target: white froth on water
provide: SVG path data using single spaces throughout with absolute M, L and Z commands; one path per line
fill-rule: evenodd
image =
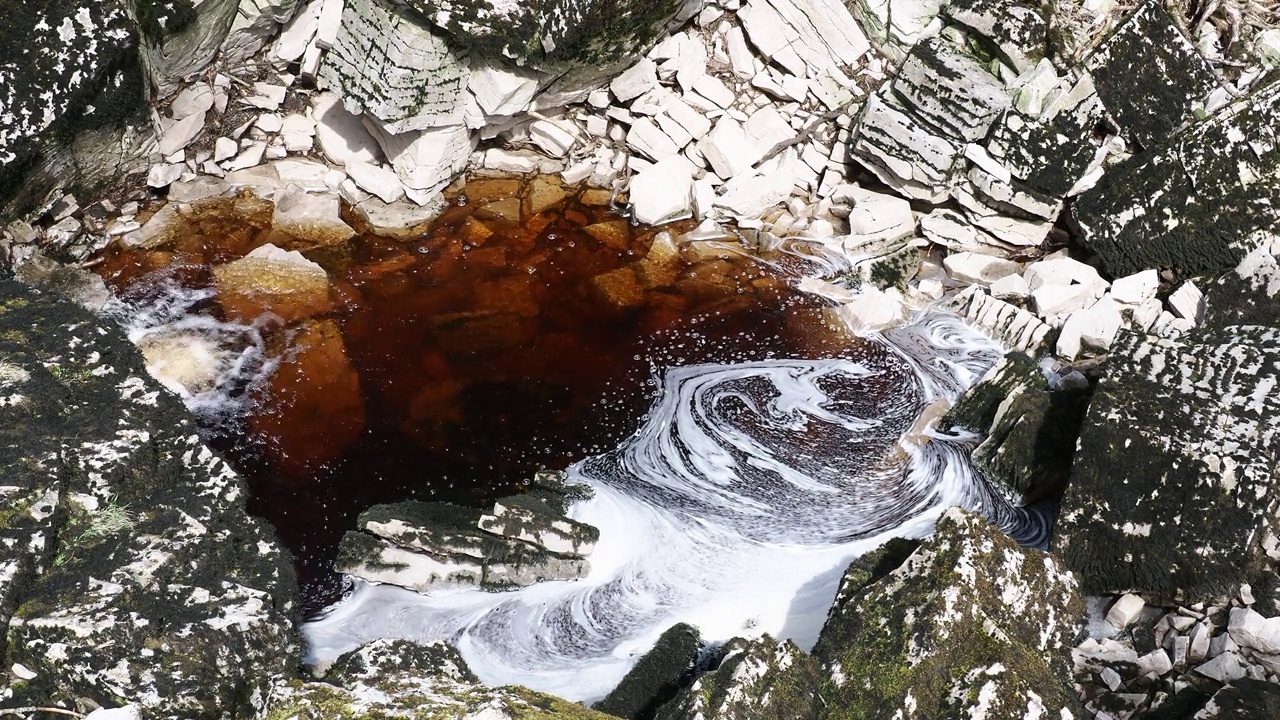
M 486 683 L 518 683 L 575 700 L 594 701 L 607 693 L 665 629 L 680 621 L 696 625 L 709 642 L 768 633 L 809 648 L 816 639 L 846 565 L 891 537 L 923 537 L 945 509 L 958 504 L 984 513 L 1030 544 L 1044 531 L 1042 518 L 1003 504 L 975 474 L 966 458 L 978 438 L 947 436 L 911 427 L 926 406 L 955 399 L 1001 357 L 1002 349 L 949 315 L 929 311 L 910 325 L 884 333 L 875 351 L 857 360 L 775 360 L 729 365 L 697 365 L 668 369 L 661 379 L 661 395 L 641 428 L 615 451 L 581 461 L 569 469 L 569 481 L 592 486 L 595 497 L 572 508 L 573 518 L 599 527 L 601 534 L 588 578 L 573 582 L 550 582 L 507 593 L 468 592 L 434 599 L 394 587 L 357 583 L 352 595 L 303 629 L 312 663 L 324 662 L 375 638 L 451 641 Z M 909 430 L 923 434 L 927 442 L 902 440 Z
M 279 361 L 268 357 L 260 328 L 261 323 L 273 321 L 269 315 L 252 325 L 219 320 L 197 309 L 213 299 L 214 290 L 186 288 L 169 279 L 163 282 L 138 284 L 147 291 L 143 297 L 111 300 L 103 313 L 122 325 L 128 337 L 142 352 L 148 373 L 181 398 L 192 413 L 211 427 L 243 414 L 251 386 L 270 376 Z

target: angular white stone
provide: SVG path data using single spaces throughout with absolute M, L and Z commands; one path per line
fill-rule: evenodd
M 654 164 L 633 177 L 630 186 L 630 201 L 637 220 L 648 225 L 656 225 L 691 216 L 694 186 L 693 175 L 696 169 L 688 160 L 678 155 L 673 155 Z
M 1117 306 L 1111 298 L 1105 296 L 1089 308 L 1077 311 L 1071 314 L 1063 325 L 1056 346 L 1056 352 L 1061 358 L 1075 360 L 1086 347 L 1104 351 L 1108 350 L 1123 322 Z
M 850 206 L 847 220 L 851 234 L 862 241 L 896 240 L 914 232 L 916 222 L 908 201 L 900 197 L 872 191 L 856 185 L 843 185 L 836 188 L 831 197 L 834 203 Z
M 512 152 L 498 148 L 494 148 L 486 151 L 484 155 L 483 166 L 487 169 L 520 174 L 538 172 L 541 168 L 540 158 L 532 153 Z
M 477 67 L 473 66 L 469 75 L 467 88 L 474 96 L 481 109 L 488 115 L 509 116 L 522 112 L 528 109 L 538 88 L 538 77 L 530 71 L 513 69 L 486 62 Z
M 323 1 L 313 0 L 300 10 L 284 25 L 271 50 L 276 58 L 288 62 L 293 62 L 302 58 L 316 34 L 319 27 Z
M 267 147 L 267 143 L 263 141 L 253 141 L 242 152 L 233 159 L 223 163 L 223 167 L 229 171 L 243 170 L 249 168 L 259 165 L 262 161 Z
M 313 0 L 322 5 L 318 17 L 315 43 L 320 49 L 328 50 L 334 47 L 341 24 L 344 7 L 344 0 Z
M 793 139 L 796 133 L 785 118 L 777 111 L 773 105 L 767 105 L 751 115 L 743 125 L 743 130 L 754 145 L 759 149 L 762 154 L 768 152 L 778 144 Z
M 722 208 L 740 220 L 753 220 L 762 216 L 766 211 L 790 197 L 800 168 L 804 167 L 794 148 L 787 148 L 780 156 L 762 164 L 758 171 L 739 174 L 724 184 L 721 195 L 713 201 L 714 207 Z
M 757 73 L 756 66 L 757 61 L 754 54 L 748 46 L 742 28 L 738 26 L 733 26 L 726 37 L 727 51 L 733 71 L 739 78 L 750 79 Z
M 1015 274 L 998 279 L 990 285 L 991 294 L 998 299 L 1007 302 L 1016 302 L 1020 303 L 1026 301 L 1030 295 L 1030 289 L 1024 278 L 1020 275 Z
M 336 194 L 320 193 L 312 194 L 295 185 L 290 185 L 276 195 L 273 217 L 273 227 L 304 237 L 308 235 L 342 239 L 353 237 L 354 232 L 340 217 L 340 199 Z
M 267 133 L 275 133 L 279 132 L 283 124 L 283 119 L 280 115 L 273 113 L 264 113 L 258 117 L 255 122 L 255 126 Z
M 567 121 L 562 121 L 566 124 L 549 120 L 539 120 L 530 125 L 529 131 L 531 141 L 551 157 L 561 158 L 567 155 L 577 140 L 577 136 L 566 128 Z
M 1017 263 L 1004 259 L 967 252 L 948 255 L 942 262 L 950 278 L 959 282 L 987 286 L 1000 279 L 1021 272 L 1021 268 Z
M 317 95 L 312 102 L 316 137 L 325 156 L 335 164 L 342 165 L 351 160 L 369 163 L 377 163 L 383 159 L 383 154 L 376 140 L 359 117 L 347 111 L 336 94 L 327 92 Z
M 1142 611 L 1145 605 L 1141 597 L 1134 594 L 1125 594 L 1115 601 L 1106 614 L 1106 621 L 1115 628 L 1123 630 L 1129 626 L 1138 616 Z
M 371 120 L 366 126 L 374 134 L 392 166 L 406 188 L 406 192 L 412 199 L 415 189 L 421 195 L 429 196 L 447 185 L 456 175 L 464 170 L 474 147 L 475 140 L 465 126 L 460 125 L 440 127 L 394 135 L 389 134 Z
M 695 140 L 701 139 L 710 131 L 712 124 L 705 115 L 695 110 L 679 98 L 675 98 L 666 104 L 665 109 L 666 114 L 677 123 Z
M 1079 285 L 1047 284 L 1031 291 L 1031 298 L 1038 314 L 1045 317 L 1063 316 L 1081 309 L 1093 302 L 1097 297 L 1088 285 Z
M 844 4 L 836 0 L 756 0 L 739 11 L 739 17 L 752 44 L 760 50 L 762 55 L 774 60 L 798 75 L 803 74 L 806 65 L 815 70 L 830 68 L 838 64 L 853 66 L 871 46 Z M 801 60 L 801 66 L 795 69 L 795 59 Z
M 1170 310 L 1175 316 L 1189 321 L 1197 326 L 1203 318 L 1204 306 L 1204 299 L 1203 294 L 1192 281 L 1187 281 L 1168 296 L 1167 300 Z
M 207 83 L 196 83 L 184 89 L 176 96 L 170 107 L 170 112 L 173 118 L 177 120 L 197 114 L 203 114 L 212 108 L 214 104 L 214 97 L 213 90 Z
M 1155 297 L 1159 283 L 1159 277 L 1157 271 L 1152 268 L 1126 277 L 1116 279 L 1112 284 L 1110 291 L 1111 297 L 1117 302 L 1136 306 L 1144 304 Z
M 894 288 L 883 290 L 867 284 L 851 301 L 841 304 L 834 313 L 853 330 L 859 332 L 877 332 L 903 324 L 910 313 L 901 294 Z
M 168 164 L 162 163 L 151 166 L 147 178 L 147 186 L 154 188 L 164 188 L 179 180 L 186 170 L 185 164 Z
M 705 75 L 708 58 L 706 48 L 701 38 L 689 35 L 681 35 L 681 40 L 676 58 L 677 65 L 676 78 L 677 83 L 684 92 L 688 92 L 692 90 L 697 80 Z
M 697 143 L 697 148 L 710 164 L 715 173 L 726 180 L 750 170 L 755 163 L 763 156 L 763 152 L 758 149 L 744 131 L 742 125 L 732 118 L 725 115 L 719 119 L 711 131 Z
M 248 97 L 243 100 L 246 104 L 266 110 L 273 111 L 283 103 L 287 94 L 287 88 L 282 85 L 263 82 L 254 82 L 254 88 L 256 95 Z
M 649 118 L 642 118 L 634 123 L 627 135 L 627 145 L 634 150 L 655 161 L 659 161 L 677 154 L 681 148 Z
M 1240 655 L 1234 652 L 1225 652 L 1196 667 L 1194 672 L 1222 683 L 1229 683 L 1247 676 L 1246 665 Z
M 613 79 L 610 84 L 610 89 L 619 102 L 624 103 L 628 102 L 656 87 L 658 83 L 655 63 L 647 57 Z
M 718 79 L 710 75 L 705 75 L 695 80 L 694 87 L 696 93 L 716 104 L 721 108 L 730 108 L 735 99 L 734 93 Z
M 383 167 L 358 161 L 348 162 L 344 168 L 352 181 L 362 189 L 378 197 L 385 203 L 393 203 L 404 196 L 404 187 L 396 173 Z
M 1153 674 L 1157 676 L 1162 676 L 1173 669 L 1173 664 L 1167 652 L 1163 649 L 1159 648 L 1139 658 L 1137 662 L 1140 675 Z
M 1050 284 L 1065 285 L 1076 283 L 1086 285 L 1098 291 L 1099 295 L 1107 288 L 1108 284 L 1098 273 L 1096 269 L 1091 266 L 1067 257 L 1040 260 L 1028 266 L 1024 276 L 1033 291 Z
M 173 122 L 163 129 L 158 138 L 158 150 L 163 156 L 168 156 L 186 147 L 201 133 L 204 128 L 206 112 L 197 112 L 193 114 Z

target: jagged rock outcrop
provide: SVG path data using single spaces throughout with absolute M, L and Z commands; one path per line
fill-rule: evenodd
M 293 621 L 296 591 L 288 558 L 269 528 L 244 512 L 245 490 L 234 470 L 201 443 L 179 400 L 147 377 L 139 351 L 117 330 L 69 302 L 34 293 L 12 281 L 0 281 L 0 472 L 4 509 L 0 516 L 0 615 L 7 625 L 2 648 L 6 667 L 23 667 L 21 675 L 6 674 L 0 694 L 6 706 L 39 705 L 85 710 L 80 697 L 105 706 L 134 703 L 148 715 L 199 718 L 246 716 L 261 712 L 271 684 L 294 671 L 298 650 Z
M 144 83 L 138 67 L 138 35 L 123 3 L 118 0 L 86 0 L 37 4 L 7 1 L 3 6 L 4 27 L 0 31 L 0 218 L 8 218 L 29 210 L 60 184 L 75 183 L 91 188 L 115 180 L 141 165 L 140 139 L 121 125 L 125 120 L 146 122 L 143 111 Z
M 988 374 L 961 397 L 939 424 L 941 431 L 966 430 L 986 437 L 972 452 L 972 461 L 992 487 L 1014 505 L 1023 505 L 1060 492 L 1066 485 L 1080 425 L 1087 403 L 1087 390 L 1050 390 L 1045 376 L 1030 357 L 1019 351 L 1007 354 Z
M 577 579 L 586 575 L 590 566 L 587 559 L 600 535 L 598 529 L 564 517 L 570 503 L 584 496 L 585 489 L 563 484 L 562 473 L 538 473 L 528 494 L 504 498 L 495 503 L 492 513 L 442 502 L 412 502 L 376 506 L 362 513 L 357 523 L 365 532 L 349 532 L 343 537 L 336 569 L 368 581 L 395 584 L 428 594 L 441 594 L 475 589 L 502 590 L 549 580 Z
M 272 690 L 266 720 L 353 720 L 365 718 L 399 718 L 444 717 L 466 720 L 489 720 L 493 718 L 510 718 L 514 720 L 564 719 L 581 720 L 608 720 L 612 717 L 555 697 L 514 686 L 495 688 L 481 685 L 456 650 L 443 643 L 420 645 L 405 641 L 380 640 L 368 644 L 339 658 L 328 671 L 324 682 L 284 682 Z
M 1267 557 L 1280 557 L 1276 533 L 1277 427 L 1273 421 L 1280 404 L 1274 389 L 1280 382 L 1280 330 L 1273 325 L 1208 325 L 1171 339 L 1124 332 L 1117 339 L 1087 415 L 1053 547 L 1080 576 L 1083 587 L 1093 592 L 1141 591 L 1144 597 L 1188 602 L 1209 601 L 1232 593 L 1242 580 L 1258 573 Z M 1259 282 L 1254 272 L 1263 261 L 1256 256 L 1237 280 L 1225 280 L 1225 287 L 1255 287 L 1260 307 L 1270 301 L 1267 290 L 1280 276 L 1270 272 Z M 1242 319 L 1223 306 L 1222 318 L 1228 321 Z M 1225 298 L 1226 303 L 1246 307 L 1249 300 Z
M 1040 551 L 1022 549 L 980 517 L 952 508 L 940 519 L 935 536 L 922 542 L 896 540 L 854 562 L 847 571 L 812 655 L 805 654 L 789 642 L 779 643 L 771 638 L 731 641 L 719 669 L 704 675 L 659 712 L 658 718 L 869 718 L 1014 717 L 1084 718 L 1069 682 L 1070 652 L 1082 627 L 1084 609 L 1073 578 L 1054 558 Z
M 700 634 L 696 628 L 680 622 L 666 630 L 655 643 L 606 697 L 593 705 L 593 709 L 612 715 L 630 720 L 652 717 L 656 710 L 670 700 L 679 688 L 679 683 L 694 670 L 700 649 Z

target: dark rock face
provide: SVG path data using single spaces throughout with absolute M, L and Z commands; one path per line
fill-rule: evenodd
M 1275 418 L 1280 409 L 1280 397 L 1273 391 L 1280 381 L 1280 329 L 1258 326 L 1232 325 L 1200 329 L 1173 340 L 1122 333 L 1113 347 L 1106 375 L 1100 382 L 1087 415 L 1053 545 L 1089 592 L 1141 591 L 1145 598 L 1180 599 L 1184 602 L 1214 599 L 1231 591 L 1254 572 L 1263 552 L 1275 552 L 1276 455 L 1280 448 Z
M 6 0 L 0 3 L 0 16 L 5 20 L 0 30 L 0 218 L 12 215 L 41 199 L 54 183 L 94 184 L 114 180 L 120 168 L 101 157 L 107 168 L 86 161 L 99 152 L 110 155 L 109 141 L 96 150 L 74 147 L 73 140 L 84 131 L 115 126 L 143 110 L 143 81 L 138 65 L 137 35 L 122 2 L 115 0 L 56 0 L 45 4 Z M 28 179 L 34 169 L 50 164 L 50 158 L 63 160 L 53 171 L 77 173 L 59 177 L 37 176 L 35 184 Z M 121 138 L 115 138 L 117 152 Z
M 700 635 L 697 628 L 681 623 L 673 626 L 663 633 L 650 651 L 645 654 L 609 695 L 594 705 L 593 709 L 630 720 L 636 720 L 651 717 L 657 708 L 673 697 L 681 679 L 693 670 L 700 648 Z
M 81 696 L 108 707 L 133 701 L 145 712 L 196 718 L 252 715 L 261 711 L 272 683 L 292 672 L 298 652 L 292 618 L 295 589 L 288 561 L 268 528 L 243 512 L 244 488 L 234 472 L 199 441 L 181 403 L 146 375 L 140 353 L 119 332 L 73 304 L 35 294 L 12 282 L 1 282 L 0 297 L 0 463 L 5 509 L 0 515 L 0 610 L 7 621 L 5 663 L 19 663 L 36 675 L 30 680 L 9 679 L 8 692 L 15 704 L 73 706 Z
M 1280 80 L 1272 83 L 1220 110 L 1210 118 L 1110 170 L 1094 188 L 1080 196 L 1072 211 L 1087 246 L 1101 256 L 1109 273 L 1117 277 L 1152 268 L 1170 267 L 1189 274 L 1220 272 L 1236 265 L 1256 243 L 1255 234 L 1280 230 L 1280 140 L 1275 129 L 1280 126 Z
M 1179 29 L 1161 3 L 1148 0 L 1085 60 L 1085 66 L 1092 75 L 1099 95 L 1125 134 L 1147 149 L 1159 145 L 1192 114 L 1193 109 L 1217 86 L 1216 78 L 1208 64 Z
M 1270 682 L 1246 678 L 1234 682 L 1215 693 L 1203 709 L 1195 717 L 1199 720 L 1231 719 L 1236 720 L 1269 720 L 1280 716 L 1280 685 Z
M 539 69 L 550 69 L 566 63 L 583 66 L 613 63 L 626 58 L 652 41 L 685 3 L 681 0 L 553 0 L 539 3 L 489 2 L 482 0 L 409 0 L 408 4 L 459 42 L 492 56 L 505 56 Z
M 993 487 L 1012 503 L 1022 505 L 1058 493 L 1065 487 L 1076 442 L 1088 399 L 1088 391 L 1049 391 L 1045 378 L 1032 359 L 1022 352 L 1008 354 L 991 372 L 965 394 L 938 424 L 943 431 L 963 429 L 987 436 L 971 454 L 974 464 Z
M 1073 577 L 1045 552 L 1022 549 L 981 518 L 953 508 L 939 522 L 935 536 L 922 542 L 896 540 L 854 562 L 847 571 L 812 655 L 805 654 L 789 642 L 779 643 L 767 636 L 755 641 L 736 639 L 726 645 L 726 656 L 718 670 L 704 675 L 657 714 L 660 719 L 851 718 L 1084 717 L 1069 682 L 1070 650 L 1081 630 L 1084 611 Z

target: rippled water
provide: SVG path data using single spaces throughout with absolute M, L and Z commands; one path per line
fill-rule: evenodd
M 573 517 L 602 529 L 590 575 L 583 581 L 546 583 L 508 594 L 467 593 L 434 599 L 392 587 L 358 584 L 349 598 L 303 630 L 315 663 L 379 637 L 453 641 L 482 680 L 494 683 L 519 683 L 574 699 L 593 700 L 605 695 L 664 629 L 681 620 L 698 626 L 709 641 L 767 632 L 809 646 L 814 642 L 847 562 L 893 536 L 923 537 L 944 509 L 956 505 L 982 511 L 1027 544 L 1042 543 L 1046 524 L 1039 513 L 1005 506 L 974 473 L 966 458 L 977 438 L 936 435 L 912 426 L 922 411 L 936 401 L 952 401 L 999 358 L 1003 350 L 947 314 L 927 313 L 910 325 L 886 333 L 855 360 L 774 360 L 729 365 L 709 364 L 670 368 L 661 376 L 661 393 L 643 426 L 617 449 L 572 465 L 568 479 L 594 488 L 594 498 L 573 508 Z

